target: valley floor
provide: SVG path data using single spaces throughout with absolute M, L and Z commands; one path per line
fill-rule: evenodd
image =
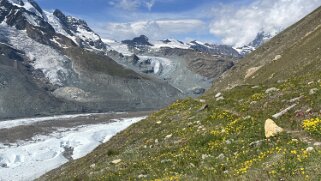
M 114 135 L 131 125 L 145 118 L 150 112 L 138 112 L 134 113 L 106 113 L 90 114 L 66 115 L 49 117 L 21 119 L 4 121 L 0 122 L 0 180 L 32 180 L 53 169 L 71 160 L 80 158 L 89 153 L 101 144 L 107 141 Z

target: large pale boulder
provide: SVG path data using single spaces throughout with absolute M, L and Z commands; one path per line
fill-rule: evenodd
M 280 133 L 284 131 L 283 128 L 279 127 L 273 120 L 269 119 L 268 118 L 265 122 L 265 127 L 264 125 L 265 130 L 265 134 L 266 138 L 269 138 L 275 136 Z

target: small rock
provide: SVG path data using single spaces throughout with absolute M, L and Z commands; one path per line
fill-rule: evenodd
M 207 101 L 205 99 L 201 99 L 199 100 L 201 103 L 205 103 Z
M 210 156 L 206 154 L 202 154 L 202 159 L 204 160 Z
M 314 146 L 321 146 L 321 142 L 316 142 L 315 141 Z
M 123 160 L 119 159 L 115 159 L 117 160 L 114 160 L 110 163 L 114 164 L 117 164 L 121 162 Z
M 277 83 L 280 84 L 285 82 L 285 80 L 278 80 Z
M 294 104 L 289 107 L 285 109 L 280 112 L 275 114 L 272 116 L 274 119 L 278 119 L 279 118 L 285 114 L 296 106 L 296 104 Z
M 217 93 L 215 96 L 215 98 L 217 98 L 221 97 L 222 93 Z
M 252 105 L 257 104 L 257 101 L 253 101 L 249 104 Z
M 268 118 L 265 122 L 265 127 L 264 125 L 265 130 L 265 134 L 266 138 L 269 138 L 275 136 L 280 133 L 284 131 L 283 129 L 276 124 L 273 120 L 269 119 Z
M 224 100 L 224 97 L 222 96 L 220 97 L 219 97 L 215 100 L 218 101 Z
M 160 121 L 155 122 L 158 124 L 159 124 L 163 123 Z
M 138 175 L 138 177 L 139 179 L 143 178 L 147 178 L 147 175 L 142 174 Z
M 155 139 L 155 143 L 158 144 L 159 143 L 158 139 Z
M 312 95 L 316 94 L 318 90 L 317 88 L 312 88 L 314 89 L 310 89 L 309 94 Z
M 298 101 L 304 97 L 305 96 L 299 96 L 301 97 L 294 98 L 289 101 L 291 103 L 297 102 Z
M 168 139 L 172 137 L 172 134 L 168 135 L 164 138 L 167 139 Z
M 312 111 L 311 107 L 310 109 L 308 109 L 307 108 L 306 113 L 311 113 Z
M 298 139 L 292 139 L 293 142 L 298 142 Z
M 264 140 L 260 140 L 252 142 L 248 145 L 251 147 L 260 147 L 262 145 L 263 141 Z
M 95 168 L 96 166 L 97 165 L 94 164 L 90 165 L 90 168 Z
M 226 140 L 226 144 L 229 145 L 232 143 L 230 140 Z
M 222 173 L 227 174 L 230 172 L 227 170 L 226 170 Z
M 313 81 L 309 82 L 308 81 L 308 85 L 311 85 L 315 82 Z
M 202 106 L 197 112 L 200 112 L 208 108 L 208 105 L 206 104 Z
M 313 147 L 309 147 L 305 150 L 308 152 L 311 152 L 315 149 Z
M 261 87 L 259 86 L 253 86 L 252 89 L 259 89 Z
M 282 58 L 282 55 L 276 55 L 274 59 L 272 61 L 274 62 Z
M 221 154 L 217 157 L 217 159 L 222 160 L 226 157 L 225 156 L 223 153 Z
M 274 92 L 276 92 L 280 90 L 274 87 L 273 87 L 268 89 L 264 92 L 267 94 Z
M 162 162 L 160 163 L 165 163 L 173 161 L 170 159 L 165 159 L 160 161 Z

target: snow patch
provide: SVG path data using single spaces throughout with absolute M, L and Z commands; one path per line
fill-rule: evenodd
M 101 115 L 106 114 L 108 113 L 89 113 L 85 114 L 81 114 L 65 115 L 60 115 L 44 117 L 33 118 L 29 118 L 17 119 L 12 120 L 0 121 L 0 129 L 8 129 L 13 128 L 19 126 L 31 125 L 35 123 L 40 122 L 46 121 L 53 120 L 53 121 L 70 119 L 74 118 L 90 116 Z M 115 113 L 118 114 L 123 114 L 125 113 L 119 112 Z
M 72 150 L 71 156 L 74 160 L 82 157 L 89 153 L 102 143 L 106 142 L 112 137 L 129 126 L 147 117 L 136 117 L 138 118 L 133 118 L 117 120 L 112 123 L 77 127 L 67 131 L 63 130 L 52 134 L 48 136 L 35 136 L 31 142 L 25 142 L 15 146 L 0 146 L 0 180 L 32 180 L 37 178 L 45 173 L 69 161 L 64 155 L 67 147 Z
M 32 52 L 33 56 L 37 58 L 32 62 L 32 66 L 36 69 L 40 69 L 52 84 L 62 86 L 64 83 L 73 72 L 71 72 L 69 65 L 70 60 L 56 51 L 52 48 L 46 45 L 41 44 L 35 41 L 28 37 L 27 33 L 24 31 L 20 31 L 6 25 L 0 24 L 0 35 L 8 38 L 11 45 L 16 49 L 21 50 L 25 52 Z

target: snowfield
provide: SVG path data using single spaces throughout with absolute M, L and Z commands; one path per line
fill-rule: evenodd
M 134 123 L 146 118 L 147 117 L 137 117 L 135 118 L 129 118 L 117 120 L 113 120 L 114 122 L 106 124 L 80 126 L 70 129 L 62 129 L 49 135 L 38 135 L 33 137 L 32 141 L 21 141 L 12 145 L 5 145 L 0 143 L 0 180 L 32 180 L 37 178 L 47 172 L 60 166 L 69 161 L 70 158 L 77 159 L 82 157 L 89 153 L 101 144 L 105 142 L 118 133 Z

